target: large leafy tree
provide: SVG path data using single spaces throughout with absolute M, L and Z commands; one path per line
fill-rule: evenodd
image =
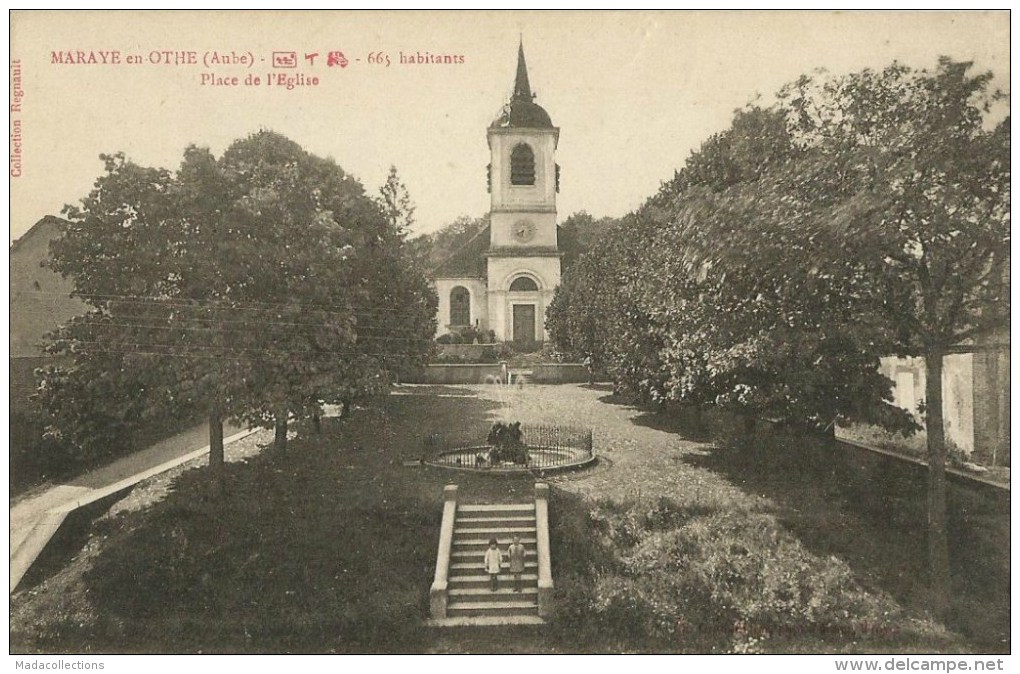
M 579 360 L 590 357 L 596 368 L 610 374 L 619 386 L 644 394 L 651 390 L 649 383 L 657 375 L 659 339 L 647 329 L 650 320 L 644 307 L 636 301 L 644 273 L 643 260 L 647 252 L 646 245 L 659 222 L 643 213 L 629 215 L 615 222 L 608 222 L 591 243 L 591 247 L 566 269 L 547 313 L 547 325 L 552 339 L 560 349 Z
M 174 178 L 168 171 L 141 167 L 126 161 L 122 155 L 103 156 L 105 173 L 79 207 L 68 207 L 69 222 L 62 238 L 53 243 L 51 267 L 75 279 L 75 293 L 91 305 L 91 312 L 73 319 L 56 331 L 48 348 L 51 353 L 73 356 L 72 364 L 46 369 L 41 382 L 40 397 L 55 420 L 47 432 L 65 437 L 92 459 L 104 457 L 106 447 L 116 446 L 116 437 L 133 425 L 196 412 L 187 395 L 169 382 L 177 382 L 178 361 L 164 356 L 162 348 L 171 309 L 150 299 L 168 293 L 167 285 L 176 275 L 180 243 L 152 233 L 143 223 L 167 223 L 176 218 L 172 196 Z M 153 278 L 164 278 L 163 284 L 148 282 Z
M 229 417 L 277 427 L 278 445 L 285 445 L 287 418 L 316 416 L 323 402 L 348 401 L 361 392 L 378 389 L 391 370 L 421 361 L 433 330 L 434 301 L 423 277 L 409 270 L 396 228 L 360 185 L 329 160 L 314 157 L 277 133 L 261 132 L 235 142 L 219 160 L 203 149 L 189 148 L 176 175 L 136 166 L 119 155 L 106 158 L 106 172 L 80 206 L 66 209 L 72 225 L 53 246 L 51 266 L 74 280 L 76 293 L 95 309 L 58 330 L 52 350 L 75 355 L 74 365 L 49 371 L 43 383 L 44 400 L 52 410 L 87 410 L 98 382 L 109 382 L 109 405 L 128 404 L 146 410 L 158 405 L 206 409 L 210 420 L 210 464 L 217 483 L 222 477 L 222 419 Z
M 590 248 L 606 230 L 618 224 L 618 219 L 606 217 L 596 219 L 584 210 L 573 213 L 566 218 L 557 226 L 558 245 L 561 255 L 561 266 L 564 271 L 570 268 L 578 258 Z
M 875 310 L 876 305 L 893 299 L 870 281 L 868 265 L 842 255 L 839 243 L 847 215 L 839 213 L 847 191 L 838 166 L 817 153 L 794 150 L 788 141 L 774 157 L 753 156 L 761 168 L 719 190 L 713 185 L 691 185 L 663 205 L 669 216 L 649 250 L 649 265 L 660 273 L 658 282 L 646 284 L 645 300 L 658 320 L 657 330 L 662 333 L 666 399 L 726 406 L 751 414 L 830 431 L 841 421 L 864 420 L 902 429 L 912 425 L 907 415 L 888 404 L 889 382 L 877 372 L 878 357 L 895 349 L 895 337 Z M 723 155 L 718 164 L 732 166 L 733 160 Z M 766 113 L 768 119 L 782 119 L 781 115 Z
M 554 335 L 592 351 L 602 349 L 617 380 L 653 399 L 719 404 L 756 414 L 832 429 L 833 422 L 859 419 L 898 429 L 912 428 L 912 419 L 889 404 L 890 385 L 875 369 L 880 355 L 923 355 L 927 366 L 926 426 L 929 464 L 928 510 L 932 592 L 936 612 L 945 607 L 950 593 L 945 511 L 945 435 L 942 414 L 942 361 L 949 349 L 1006 328 L 1008 321 L 1009 205 L 1009 118 L 995 122 L 997 93 L 990 90 L 990 73 L 971 74 L 971 65 L 943 59 L 934 71 L 912 70 L 899 64 L 837 78 L 804 78 L 783 89 L 774 108 L 741 110 L 730 129 L 709 139 L 634 217 L 623 244 L 601 241 L 566 274 L 549 319 Z M 613 292 L 591 292 L 617 283 Z
M 422 268 L 430 273 L 437 268 L 448 258 L 489 225 L 489 219 L 488 215 L 476 218 L 463 215 L 434 232 L 420 235 L 411 239 L 408 243 L 408 247 L 413 258 L 417 260 Z
M 928 509 L 931 580 L 936 610 L 947 605 L 950 581 L 946 528 L 945 437 L 942 404 L 942 372 L 944 355 L 952 347 L 1008 327 L 1008 275 L 1010 232 L 1010 134 L 1008 117 L 995 124 L 999 94 L 991 88 L 992 73 L 972 73 L 972 64 L 943 58 L 934 70 L 913 70 L 901 64 L 823 81 L 804 78 L 785 90 L 784 104 L 790 109 L 796 141 L 803 147 L 836 159 L 845 168 L 845 179 L 858 188 L 841 206 L 842 213 L 851 212 L 842 242 L 846 253 L 870 266 L 873 281 L 893 294 L 906 292 L 906 302 L 888 303 L 885 318 L 903 337 L 904 351 L 923 356 L 926 366 L 925 420 L 929 471 Z
M 619 383 L 651 401 L 722 405 L 743 412 L 831 430 L 838 419 L 860 418 L 905 424 L 907 419 L 882 400 L 889 392 L 888 382 L 875 372 L 883 330 L 858 318 L 865 295 L 854 290 L 861 270 L 849 264 L 817 264 L 819 254 L 831 250 L 832 228 L 818 228 L 811 214 L 837 197 L 825 197 L 825 185 L 839 180 L 818 181 L 828 168 L 793 145 L 784 112 L 751 107 L 738 113 L 731 128 L 713 137 L 688 159 L 685 167 L 620 228 L 601 240 L 566 275 L 549 317 L 553 335 L 577 350 L 598 354 Z

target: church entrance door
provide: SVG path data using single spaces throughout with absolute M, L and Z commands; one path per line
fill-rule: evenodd
M 513 342 L 532 342 L 536 340 L 536 308 L 534 304 L 513 304 Z

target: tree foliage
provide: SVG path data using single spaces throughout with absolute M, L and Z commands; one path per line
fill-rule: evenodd
M 423 361 L 434 330 L 435 299 L 424 278 L 408 265 L 399 223 L 334 162 L 313 156 L 279 134 L 262 131 L 232 144 L 218 160 L 206 149 L 188 147 L 177 173 L 137 166 L 120 154 L 104 157 L 105 171 L 80 206 L 64 209 L 71 224 L 51 248 L 51 267 L 73 280 L 75 293 L 94 308 L 55 332 L 50 352 L 75 356 L 72 366 L 50 369 L 42 383 L 42 401 L 61 416 L 58 426 L 85 444 L 96 439 L 83 423 L 102 404 L 115 418 L 167 409 L 204 409 L 216 426 L 226 416 L 265 426 L 319 414 L 322 403 L 349 402 L 354 396 L 377 390 L 403 369 Z
M 948 543 L 946 534 L 945 435 L 942 405 L 942 360 L 950 347 L 1008 329 L 1009 309 L 1008 279 L 1010 234 L 1010 130 L 1008 117 L 995 124 L 993 113 L 1002 94 L 991 89 L 992 73 L 971 74 L 972 64 L 943 58 L 933 71 L 916 71 L 896 63 L 880 71 L 866 71 L 821 83 L 805 77 L 784 91 L 798 144 L 807 151 L 835 158 L 846 170 L 846 180 L 858 189 L 844 201 L 846 235 L 841 238 L 846 254 L 867 264 L 879 289 L 903 300 L 885 305 L 883 316 L 902 338 L 905 352 L 923 354 L 926 365 L 925 425 L 927 434 L 929 539 L 933 608 L 940 613 L 948 603 L 950 585 Z
M 421 268 L 430 273 L 436 269 L 448 258 L 489 225 L 489 219 L 488 215 L 476 218 L 463 215 L 436 231 L 415 237 L 408 242 L 413 257 L 418 260 Z
M 945 598 L 949 585 L 945 533 L 944 433 L 941 410 L 941 361 L 948 348 L 1008 326 L 1009 206 L 1009 118 L 996 123 L 991 114 L 1000 95 L 990 90 L 991 74 L 970 74 L 971 64 L 942 59 L 934 70 L 913 70 L 900 64 L 839 77 L 804 77 L 784 88 L 771 108 L 750 107 L 737 113 L 731 128 L 713 137 L 619 229 L 607 231 L 566 275 L 549 312 L 548 326 L 560 346 L 579 355 L 591 353 L 612 374 L 616 383 L 654 401 L 720 405 L 760 416 L 827 429 L 840 422 L 860 420 L 903 431 L 917 426 L 907 413 L 890 405 L 890 382 L 876 371 L 880 356 L 896 354 L 924 355 L 928 366 L 927 429 L 930 471 L 929 518 L 934 595 Z
M 391 165 L 387 178 L 379 191 L 380 195 L 379 201 L 383 211 L 390 225 L 400 237 L 407 237 L 415 221 L 414 216 L 415 206 L 405 185 L 399 176 L 396 167 Z

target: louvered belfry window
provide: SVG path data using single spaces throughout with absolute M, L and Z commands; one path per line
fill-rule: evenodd
M 529 145 L 522 143 L 513 148 L 511 155 L 511 185 L 535 185 L 535 161 L 534 154 Z

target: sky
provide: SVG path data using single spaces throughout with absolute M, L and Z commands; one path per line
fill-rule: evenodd
M 840 74 L 899 61 L 916 68 L 934 66 L 939 54 L 970 61 L 996 75 L 996 85 L 1006 90 L 1009 82 L 1009 12 L 748 11 L 648 12 L 175 12 L 15 12 L 11 21 L 11 59 L 16 59 L 23 93 L 12 121 L 20 138 L 20 176 L 11 179 L 11 241 L 40 219 L 85 196 L 102 170 L 99 154 L 121 151 L 138 164 L 176 169 L 188 144 L 208 147 L 218 156 L 234 140 L 263 128 L 281 132 L 314 154 L 331 157 L 375 194 L 394 164 L 417 206 L 415 233 L 434 231 L 461 215 L 480 216 L 488 212 L 486 129 L 511 94 L 519 40 L 523 39 L 532 89 L 560 131 L 557 161 L 562 168 L 559 219 L 582 209 L 596 216 L 620 216 L 639 206 L 707 137 L 728 127 L 735 110 L 818 68 Z M 400 64 L 401 55 L 452 55 L 457 63 Z M 204 63 L 211 53 L 244 55 L 252 63 Z M 288 89 L 275 83 L 282 73 L 319 83 Z M 274 68 L 274 52 L 284 66 L 287 52 L 296 52 L 297 68 Z M 348 66 L 326 66 L 330 51 L 342 51 Z M 182 52 L 183 64 L 165 64 L 166 53 Z M 100 63 L 77 63 L 79 50 Z

